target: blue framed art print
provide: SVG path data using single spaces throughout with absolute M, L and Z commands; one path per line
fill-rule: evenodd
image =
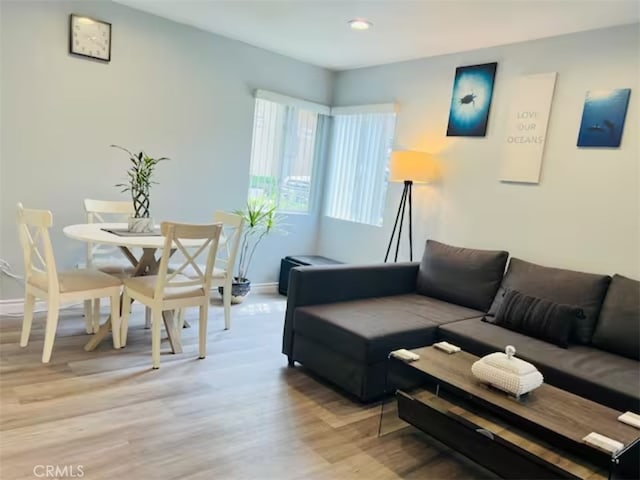
M 620 89 L 589 91 L 586 96 L 578 137 L 577 146 L 582 147 L 616 147 L 620 146 L 631 89 L 625 88 Z

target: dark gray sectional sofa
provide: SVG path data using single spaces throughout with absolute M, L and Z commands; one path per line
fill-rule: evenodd
M 283 353 L 287 355 L 291 366 L 297 362 L 366 403 L 385 394 L 385 362 L 390 351 L 400 348 L 416 348 L 445 339 L 478 356 L 501 350 L 508 344 L 516 346 L 518 356 L 535 364 L 549 383 L 620 410 L 640 411 L 640 282 L 620 276 L 597 275 L 540 266 L 513 257 L 505 271 L 508 252 L 464 249 L 428 240 L 422 262 L 358 266 L 346 265 L 294 268 L 291 273 L 283 339 Z M 509 289 L 562 304 L 578 306 L 585 313 L 571 328 L 569 347 L 565 348 L 492 323 L 505 294 Z

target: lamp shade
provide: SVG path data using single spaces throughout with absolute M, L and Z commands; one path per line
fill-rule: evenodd
M 435 181 L 437 177 L 437 166 L 432 156 L 424 152 L 404 150 L 406 151 L 393 151 L 391 155 L 389 181 L 394 182 L 403 182 L 409 180 L 415 183 L 429 183 Z

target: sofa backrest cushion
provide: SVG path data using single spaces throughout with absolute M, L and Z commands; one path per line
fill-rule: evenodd
M 574 323 L 571 339 L 574 343 L 585 344 L 590 344 L 601 307 L 608 287 L 611 280 L 611 276 L 586 273 L 542 266 L 516 258 L 512 258 L 499 290 L 487 315 L 495 316 L 503 300 L 505 292 L 509 290 L 516 290 L 526 295 L 542 298 L 558 303 L 580 307 L 584 312 L 584 318 Z
M 541 298 L 525 295 L 515 290 L 507 291 L 492 323 L 514 331 L 522 333 L 554 344 L 564 348 L 569 347 L 569 339 L 574 323 L 585 317 L 582 308 L 570 305 L 560 304 Z
M 613 278 L 607 292 L 597 325 L 592 341 L 594 345 L 602 349 L 627 357 L 640 360 L 640 282 L 617 274 Z
M 419 269 L 417 280 L 417 292 L 424 295 L 478 310 L 486 312 L 490 306 L 502 279 L 509 252 L 471 249 L 451 246 L 428 239 Z

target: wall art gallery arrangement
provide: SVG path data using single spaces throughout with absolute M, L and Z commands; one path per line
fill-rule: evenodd
M 541 166 L 551 105 L 557 73 L 551 73 L 522 76 L 512 82 L 512 96 L 509 110 L 501 177 L 501 181 L 539 183 Z M 485 137 L 498 62 L 456 68 L 446 136 Z M 577 142 L 577 147 L 620 147 L 630 95 L 631 88 L 587 91 Z
M 584 147 L 616 147 L 620 146 L 631 89 L 621 89 L 589 91 L 586 96 L 578 138 L 577 146 Z
M 461 136 L 484 137 L 486 133 L 488 117 L 492 98 L 497 62 L 485 64 L 461 67 L 456 68 L 447 132 L 447 136 Z

